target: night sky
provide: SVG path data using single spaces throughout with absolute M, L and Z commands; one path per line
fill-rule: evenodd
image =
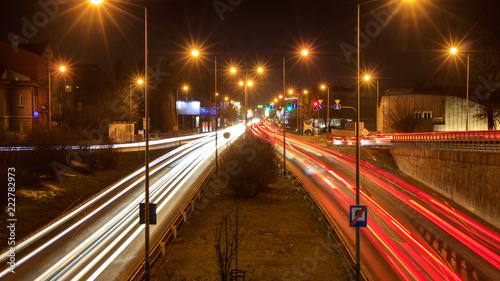
M 228 75 L 229 65 L 236 65 L 252 73 L 256 66 L 263 65 L 266 73 L 255 80 L 256 86 L 250 98 L 251 103 L 262 103 L 282 90 L 282 57 L 286 56 L 287 84 L 297 91 L 324 83 L 334 86 L 355 87 L 355 49 L 357 4 L 364 1 L 344 0 L 335 1 L 229 0 L 126 0 L 126 2 L 148 7 L 150 61 L 154 63 L 161 58 L 169 60 L 177 84 L 188 82 L 196 95 L 210 95 L 213 91 L 213 57 L 217 55 L 220 91 L 236 91 L 235 80 Z M 447 48 L 458 44 L 474 46 L 479 39 L 478 22 L 489 16 L 492 0 L 416 0 L 411 3 L 382 0 L 362 6 L 361 29 L 363 33 L 361 67 L 381 79 L 382 88 L 411 86 L 439 70 L 455 67 L 463 67 L 462 60 L 452 64 L 448 61 Z M 59 59 L 67 64 L 97 64 L 107 73 L 117 59 L 138 67 L 142 62 L 144 55 L 144 9 L 109 0 L 103 7 L 90 6 L 85 0 L 60 0 L 55 10 L 45 23 L 42 15 L 38 29 L 26 34 L 26 19 L 32 24 L 34 16 L 43 14 L 44 9 L 36 1 L 8 0 L 1 12 L 2 24 L 0 28 L 2 40 L 7 42 L 9 32 L 28 38 L 29 43 L 50 42 Z M 202 57 L 194 59 L 189 55 L 192 47 L 202 51 Z M 303 48 L 310 50 L 307 58 L 299 55 Z M 390 21 L 386 21 L 388 14 L 392 14 Z M 345 50 L 353 51 L 349 57 Z M 50 4 L 53 0 L 41 0 Z M 150 66 L 157 71 L 156 65 Z

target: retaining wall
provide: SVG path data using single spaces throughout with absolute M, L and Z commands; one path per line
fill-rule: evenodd
M 465 152 L 419 149 L 395 148 L 391 148 L 391 154 L 397 163 L 400 170 L 413 177 L 427 184 L 437 191 L 451 199 L 497 227 L 500 228 L 500 154 L 496 153 Z

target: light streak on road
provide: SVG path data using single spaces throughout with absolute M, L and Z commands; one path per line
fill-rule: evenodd
M 138 225 L 139 203 L 144 202 L 144 194 L 142 190 L 145 168 L 140 168 L 90 200 L 16 246 L 16 274 L 9 274 L 10 269 L 4 267 L 0 274 L 0 278 L 14 278 L 13 280 L 29 279 L 34 280 L 93 280 L 100 277 L 116 260 L 121 259 L 125 250 L 134 252 L 142 240 L 139 234 L 144 230 L 144 225 Z M 206 134 L 205 136 L 175 149 L 150 163 L 152 180 L 150 188 L 150 200 L 157 203 L 157 215 L 166 219 L 187 203 L 186 194 L 194 193 L 194 182 L 204 176 L 201 172 L 214 164 L 214 134 Z M 245 130 L 243 124 L 219 131 L 218 149 L 223 149 L 224 145 L 241 135 Z M 67 239 L 77 241 L 73 248 L 56 246 Z M 48 265 L 44 267 L 32 262 L 34 258 L 46 260 Z M 5 265 L 9 251 L 0 254 L 0 261 Z M 221 138 L 225 131 L 232 133 L 230 139 Z M 124 264 L 126 268 L 134 267 L 139 264 Z M 85 234 L 87 226 L 96 229 Z M 137 250 L 138 255 L 144 252 L 142 248 Z M 35 270 L 37 275 L 32 275 Z
M 401 279 L 418 280 L 463 280 L 462 276 L 453 270 L 449 264 L 425 242 L 410 231 L 371 198 L 364 190 L 360 190 L 362 201 L 369 206 L 370 218 L 369 227 L 362 230 L 366 236 L 392 266 Z M 395 177 L 390 174 L 363 162 L 362 167 L 362 172 L 368 180 L 374 183 L 398 200 L 413 209 L 477 254 L 500 271 L 499 240 L 499 235 L 435 198 Z M 288 136 L 287 141 L 287 155 L 301 163 L 306 171 L 317 170 L 310 172 L 328 186 L 345 212 L 348 212 L 349 205 L 354 205 L 353 197 L 355 189 L 350 180 L 342 176 L 326 165 L 319 158 L 318 154 L 333 158 L 337 161 L 353 169 L 355 158 L 343 155 L 326 148 Z M 271 142 L 281 152 L 280 134 L 262 125 L 253 127 L 253 133 Z M 325 172 L 339 182 L 340 186 L 335 184 L 325 176 Z

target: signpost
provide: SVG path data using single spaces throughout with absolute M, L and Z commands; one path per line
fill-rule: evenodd
M 366 227 L 367 225 L 367 206 L 357 205 L 351 205 L 350 208 L 350 222 L 349 226 L 352 227 Z

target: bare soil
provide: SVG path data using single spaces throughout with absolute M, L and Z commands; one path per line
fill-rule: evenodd
M 240 229 L 243 234 L 238 255 L 238 270 L 245 270 L 245 280 L 349 280 L 349 268 L 341 253 L 336 248 L 325 227 L 298 189 L 290 180 L 283 179 L 282 174 L 276 174 L 276 179 L 264 191 L 254 198 L 239 198 L 233 190 L 224 189 L 201 210 L 196 210 L 180 230 L 178 238 L 171 241 L 166 250 L 166 255 L 159 258 L 151 269 L 152 275 L 151 280 L 221 280 L 218 276 L 215 249 L 215 229 L 223 213 L 234 208 L 238 199 L 239 217 L 243 223 Z

